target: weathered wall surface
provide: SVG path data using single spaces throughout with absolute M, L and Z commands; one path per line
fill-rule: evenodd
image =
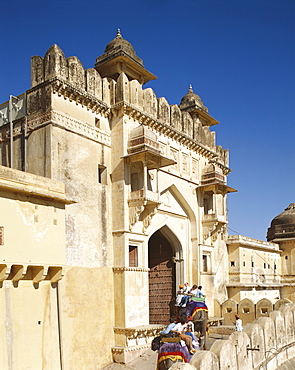
M 112 329 L 114 325 L 113 273 L 111 268 L 91 268 L 73 267 L 67 269 L 64 279 L 59 283 L 62 339 L 63 368 L 68 370 L 90 369 L 99 369 L 104 365 L 112 361 L 110 348 L 114 345 L 114 333 Z
M 0 296 L 1 307 L 0 314 L 2 324 L 0 331 L 0 338 L 2 345 L 0 349 L 0 369 L 60 369 L 59 347 L 58 312 L 56 292 L 56 288 L 52 287 L 49 281 L 42 282 L 38 287 L 33 285 L 31 281 L 20 281 L 17 285 L 10 280 L 7 280 L 1 283 Z

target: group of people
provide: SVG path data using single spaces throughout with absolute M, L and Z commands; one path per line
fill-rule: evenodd
M 160 332 L 161 336 L 175 336 L 175 335 L 180 337 L 180 342 L 182 346 L 187 346 L 189 353 L 193 354 L 200 348 L 199 343 L 197 339 L 194 334 L 194 326 L 193 322 L 188 319 L 186 314 L 179 315 L 180 311 L 176 310 L 176 316 L 172 316 L 170 319 L 170 323 L 165 330 Z M 175 304 L 176 307 L 185 307 L 191 298 L 192 297 L 206 297 L 202 291 L 202 286 L 193 285 L 191 288 L 188 283 L 184 283 L 183 285 L 179 285 L 179 289 L 177 293 Z
M 170 323 L 165 330 L 161 331 L 160 334 L 163 335 L 167 336 L 172 335 L 170 336 L 176 335 L 180 337 L 181 342 L 182 346 L 186 345 L 190 354 L 194 354 L 199 348 L 199 344 L 197 339 L 194 334 L 194 326 L 193 322 L 187 320 L 187 316 L 183 315 L 179 318 L 179 323 L 176 318 L 177 317 L 171 317 L 170 319 Z
M 177 317 L 173 315 L 170 319 L 170 322 L 166 329 L 160 332 L 161 336 L 179 336 L 181 345 L 186 346 L 190 354 L 194 354 L 200 348 L 199 343 L 197 339 L 194 334 L 194 324 L 190 320 L 184 312 L 183 314 Z M 183 285 L 179 285 L 179 289 L 177 293 L 175 307 L 186 307 L 191 297 L 205 298 L 205 295 L 202 291 L 202 286 L 193 285 L 191 288 L 188 283 L 184 283 Z M 237 314 L 235 316 L 235 331 L 241 331 L 243 330 L 241 317 Z
M 199 298 L 204 297 L 206 297 L 205 296 L 202 291 L 202 286 L 198 286 L 194 284 L 191 288 L 188 283 L 184 283 L 183 285 L 179 285 L 179 289 L 177 293 L 176 302 L 176 306 L 181 307 L 186 307 L 186 306 L 192 296 Z

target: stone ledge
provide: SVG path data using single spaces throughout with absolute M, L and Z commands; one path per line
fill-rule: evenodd
M 139 357 L 142 353 L 151 348 L 151 344 L 145 344 L 147 345 L 142 345 L 130 347 L 113 347 L 111 348 L 113 359 L 114 362 L 119 363 L 126 364 L 130 362 L 137 357 Z

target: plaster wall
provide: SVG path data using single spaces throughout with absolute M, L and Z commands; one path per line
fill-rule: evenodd
M 114 345 L 114 306 L 118 300 L 116 296 L 114 300 L 114 285 L 112 268 L 108 267 L 91 268 L 77 267 L 67 267 L 64 277 L 59 284 L 60 300 L 63 357 L 64 369 L 72 370 L 77 370 L 84 369 L 87 363 L 87 369 L 97 369 L 112 361 L 110 348 Z
M 49 204 L 45 201 L 32 199 L 32 197 L 19 195 L 14 199 L 5 198 L 5 193 L 0 192 L 0 210 L 0 224 L 4 229 L 4 245 L 0 247 L 0 258 L 7 263 L 16 261 L 19 263 L 42 263 L 58 265 L 59 264 L 64 264 L 65 260 L 65 252 L 64 248 L 65 242 L 64 233 L 65 229 L 64 216 L 64 209 L 58 204 Z
M 65 208 L 64 185 L 59 182 L 43 178 L 30 174 L 0 166 L 0 226 L 2 226 L 2 244 L 0 248 L 1 261 L 10 264 L 28 264 L 63 265 L 65 262 Z
M 13 284 L 11 280 L 7 280 L 1 283 L 0 294 L 1 309 L 0 312 L 1 321 L 0 338 L 2 345 L 0 349 L 0 369 L 60 369 L 59 344 L 58 317 L 56 289 L 52 287 L 49 281 L 44 281 L 37 287 L 32 285 L 32 281 L 20 281 L 17 285 Z
M 106 176 L 106 184 L 99 183 L 98 166 L 102 165 L 109 168 L 110 164 L 110 148 L 104 145 L 101 145 L 82 136 L 67 132 L 55 126 L 52 133 L 52 146 L 54 155 L 53 166 L 53 177 L 65 183 L 65 188 L 67 196 L 77 202 L 67 207 L 66 214 L 66 234 L 67 244 L 66 255 L 68 265 L 74 265 L 91 267 L 106 266 L 110 266 L 113 261 L 111 234 L 112 224 L 106 221 L 111 218 L 111 187 L 108 172 Z
M 110 132 L 109 120 L 101 114 L 95 113 L 90 109 L 85 106 L 76 103 L 70 100 L 66 100 L 60 97 L 56 94 L 52 94 L 52 109 L 58 112 L 60 112 L 64 115 L 69 117 L 69 118 L 73 117 L 77 120 L 88 124 L 93 127 L 97 127 L 99 119 L 99 128 L 106 132 Z

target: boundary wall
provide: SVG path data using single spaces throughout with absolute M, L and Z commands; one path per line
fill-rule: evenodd
M 198 351 L 192 358 L 189 364 L 184 364 L 180 367 L 199 370 L 223 370 L 227 369 L 236 370 L 275 370 L 285 362 L 295 357 L 295 337 L 294 333 L 295 325 L 295 304 L 288 303 L 269 313 L 269 317 L 260 317 L 253 322 L 245 325 L 243 332 L 235 332 L 230 335 L 228 340 L 216 340 L 209 351 Z M 172 370 L 177 368 L 177 363 L 170 368 Z
M 270 313 L 274 310 L 278 310 L 282 305 L 293 303 L 289 300 L 284 298 L 278 300 L 274 303 L 270 300 L 266 298 L 262 298 L 262 299 L 255 303 L 251 299 L 245 298 L 238 303 L 233 299 L 229 299 L 220 304 L 216 299 L 215 304 L 216 316 L 219 316 L 223 318 L 223 325 L 232 325 L 235 321 L 235 314 L 239 314 L 239 315 L 242 320 L 243 324 L 252 323 L 256 319 L 260 317 L 269 317 Z

